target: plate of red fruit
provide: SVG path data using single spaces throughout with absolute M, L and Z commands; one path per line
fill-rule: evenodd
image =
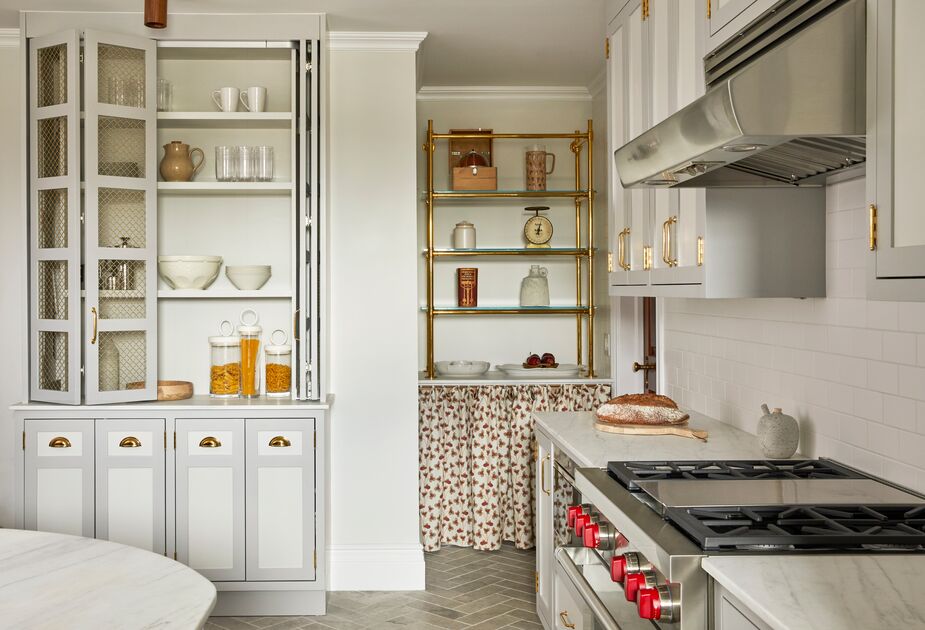
M 542 355 L 531 353 L 522 364 L 506 364 L 498 365 L 497 369 L 511 377 L 525 378 L 543 378 L 556 377 L 563 378 L 576 377 L 580 374 L 581 366 L 576 364 L 559 364 L 552 353 L 547 352 Z

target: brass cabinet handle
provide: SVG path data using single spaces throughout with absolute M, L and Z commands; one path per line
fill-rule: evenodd
M 869 251 L 875 251 L 877 246 L 877 206 L 873 203 L 869 205 Z
M 275 436 L 270 440 L 268 445 L 271 447 L 291 447 L 291 441 L 283 436 Z
M 49 441 L 48 446 L 52 448 L 70 448 L 72 445 L 69 439 L 62 436 L 58 436 L 53 438 Z
M 199 444 L 199 447 L 204 448 L 217 448 L 222 446 L 222 443 L 216 438 L 212 436 L 207 436 L 202 439 Z
M 697 241 L 697 266 L 703 266 L 704 260 L 704 236 L 698 236 Z
M 630 228 L 625 228 L 618 234 L 618 264 L 620 268 L 627 271 L 631 269 L 631 264 L 626 262 L 626 246 L 625 239 L 630 233 Z
M 564 627 L 570 629 L 570 630 L 576 628 L 576 624 L 569 621 L 568 611 L 564 610 L 559 612 L 560 619 Z
M 93 331 L 91 341 L 90 340 L 91 345 L 95 344 L 97 339 L 98 333 L 98 313 L 96 307 L 91 307 L 91 313 L 93 317 Z
M 645 363 L 641 364 L 637 362 L 634 362 L 632 368 L 633 372 L 653 370 L 656 368 L 656 364 L 649 364 Z
M 137 438 L 133 436 L 128 436 L 120 440 L 119 447 L 124 448 L 137 448 L 142 446 L 141 441 Z
M 550 490 L 546 488 L 546 469 L 543 462 L 550 460 L 550 455 L 546 455 L 540 464 L 541 480 L 541 489 L 546 495 L 550 495 Z
M 677 222 L 677 216 L 672 216 L 663 222 L 662 231 L 662 260 L 670 267 L 677 266 L 677 259 L 672 259 L 671 254 L 671 226 Z

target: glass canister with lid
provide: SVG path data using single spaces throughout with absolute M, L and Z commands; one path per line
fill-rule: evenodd
M 291 374 L 292 355 L 291 346 L 287 344 L 288 337 L 284 330 L 277 329 L 270 336 L 271 345 L 265 346 L 265 385 L 267 397 L 289 397 L 291 390 Z
M 232 335 L 234 328 L 230 321 L 224 320 L 220 327 L 220 335 L 209 337 L 211 359 L 210 376 L 210 396 L 217 398 L 236 398 L 240 396 L 241 386 L 241 352 L 240 337 Z
M 238 328 L 241 362 L 241 393 L 243 397 L 250 398 L 259 396 L 260 382 L 257 364 L 259 359 L 260 339 L 262 328 L 259 324 L 259 315 L 252 309 L 245 309 L 241 314 L 241 324 Z

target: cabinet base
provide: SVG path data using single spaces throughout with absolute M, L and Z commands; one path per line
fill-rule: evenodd
M 324 615 L 326 611 L 326 593 L 322 591 L 293 590 L 289 591 L 227 591 L 219 590 L 216 605 L 212 613 L 213 616 L 293 616 Z

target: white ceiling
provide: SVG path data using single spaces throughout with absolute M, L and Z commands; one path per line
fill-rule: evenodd
M 328 14 L 328 28 L 333 31 L 426 31 L 430 34 L 421 47 L 422 84 L 432 86 L 473 85 L 588 86 L 603 68 L 604 0 L 262 0 L 169 0 L 169 13 L 254 12 L 258 6 L 262 12 L 324 12 Z M 19 10 L 48 10 L 125 11 L 133 7 L 143 10 L 143 0 L 0 0 L 0 27 L 17 27 Z

